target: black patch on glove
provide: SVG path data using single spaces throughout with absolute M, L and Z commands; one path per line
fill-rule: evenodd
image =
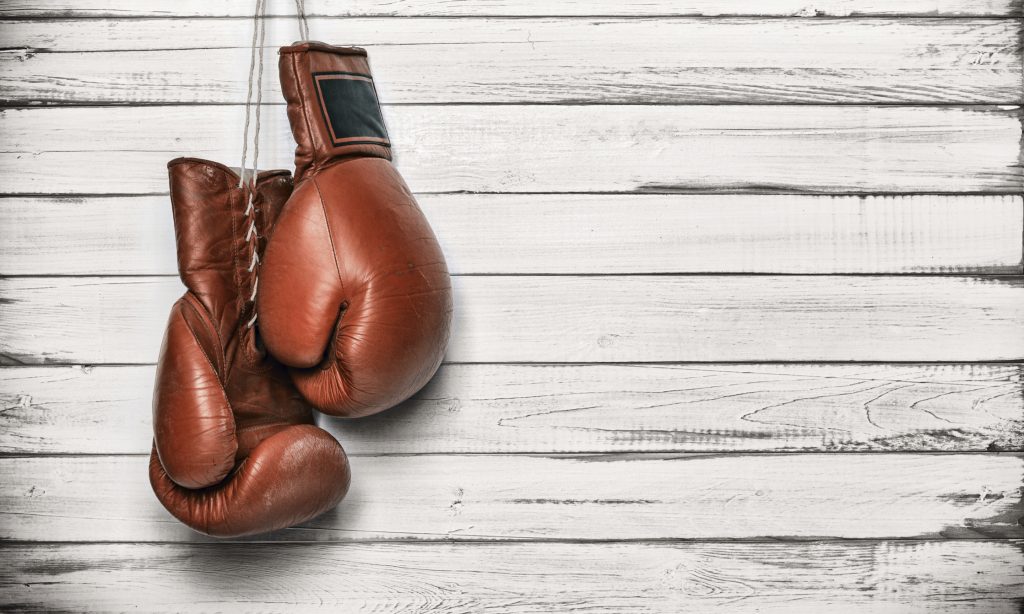
M 334 146 L 358 144 L 371 144 L 390 147 L 372 77 L 364 74 L 347 72 L 320 72 L 313 74 L 322 113 Z

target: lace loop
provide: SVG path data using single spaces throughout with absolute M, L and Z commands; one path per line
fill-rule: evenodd
M 262 97 L 262 83 L 264 63 L 263 52 L 266 27 L 265 20 L 266 0 L 256 0 L 253 21 L 253 32 L 251 44 L 250 61 L 245 109 L 245 121 L 243 134 L 242 158 L 240 167 L 238 188 L 243 188 L 248 177 L 247 204 L 244 214 L 251 221 L 245 236 L 246 242 L 250 244 L 253 253 L 247 271 L 253 274 L 253 286 L 249 301 L 252 305 L 253 314 L 245 326 L 252 329 L 258 318 L 254 303 L 259 279 L 258 274 L 259 258 L 258 251 L 259 235 L 254 214 L 256 182 L 258 171 L 260 120 Z M 255 124 L 253 134 L 253 160 L 251 173 L 247 172 L 247 164 L 250 120 L 252 113 L 254 81 L 256 93 L 255 108 Z

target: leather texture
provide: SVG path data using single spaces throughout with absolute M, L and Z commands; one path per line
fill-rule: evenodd
M 334 437 L 313 424 L 313 411 L 296 390 L 285 368 L 267 353 L 258 337 L 259 326 L 247 326 L 255 309 L 251 299 L 258 272 L 253 253 L 261 254 L 293 186 L 288 171 L 267 171 L 257 176 L 252 209 L 248 214 L 248 188 L 238 188 L 239 178 L 234 171 L 218 163 L 183 157 L 169 162 L 170 192 L 176 235 L 179 273 L 188 291 L 173 305 L 159 357 L 153 403 L 154 444 L 150 465 L 150 480 L 157 497 L 170 513 L 196 531 L 223 538 L 268 532 L 306 521 L 335 506 L 346 494 L 351 477 L 346 455 Z
M 366 416 L 390 408 L 413 395 L 435 374 L 449 341 L 452 312 L 451 281 L 439 243 L 411 192 L 391 162 L 391 147 L 383 128 L 366 54 L 362 49 L 307 42 L 281 49 L 280 74 L 290 122 L 296 142 L 296 184 L 267 249 L 258 301 L 261 329 L 270 352 L 287 366 L 300 392 L 320 411 L 344 417 Z

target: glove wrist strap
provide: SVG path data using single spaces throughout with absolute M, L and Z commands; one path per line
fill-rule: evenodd
M 391 147 L 365 50 L 357 47 L 336 47 L 317 42 L 304 42 L 280 49 L 280 69 L 282 90 L 287 103 L 289 120 L 296 142 L 296 183 L 312 168 L 322 166 L 341 157 L 359 155 L 391 159 Z

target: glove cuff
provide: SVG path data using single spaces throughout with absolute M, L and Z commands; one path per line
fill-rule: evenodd
M 215 162 L 194 158 L 177 158 L 168 163 L 170 197 L 176 237 L 179 274 L 186 287 L 195 295 L 220 326 L 235 327 L 238 318 L 247 318 L 249 314 L 239 314 L 236 305 L 239 299 L 250 299 L 256 285 L 256 269 L 270 231 L 283 204 L 292 191 L 290 172 L 282 170 L 265 171 L 257 173 L 252 210 L 248 206 L 248 187 L 238 187 L 239 176 L 233 169 Z
M 317 42 L 305 42 L 281 48 L 279 66 L 282 91 L 286 100 L 290 125 L 297 144 L 295 156 L 295 182 L 301 180 L 306 173 L 344 156 L 367 156 L 391 159 L 391 144 L 386 131 L 369 65 L 366 50 L 356 47 L 339 47 Z

